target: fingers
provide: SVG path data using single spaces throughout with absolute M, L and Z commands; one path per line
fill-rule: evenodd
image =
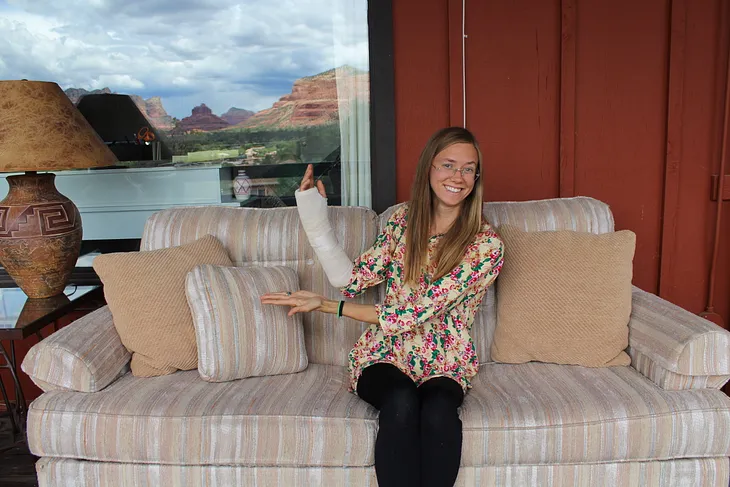
M 300 185 L 300 190 L 303 191 L 310 189 L 314 187 L 313 166 L 312 164 L 309 164 L 306 170 Z
M 295 303 L 296 298 L 285 296 L 272 296 L 268 297 L 262 297 L 261 302 L 265 304 L 286 304 Z M 290 304 L 293 305 L 295 304 Z
M 268 293 L 260 296 L 260 302 L 265 305 L 289 306 L 291 308 L 288 313 L 288 316 L 292 316 L 297 313 L 309 312 L 315 310 L 321 303 L 321 299 L 315 294 L 308 291 L 298 291 L 293 293 L 284 292 L 272 293 Z
M 313 164 L 308 164 L 306 171 L 300 184 L 300 191 L 305 191 L 315 187 L 314 174 Z M 316 187 L 320 195 L 324 198 L 326 198 L 326 190 L 324 185 L 321 180 L 317 180 Z
M 276 305 L 287 306 L 291 308 L 287 314 L 290 317 L 297 313 L 309 311 L 305 307 L 301 300 L 285 296 L 271 296 L 273 297 L 265 298 L 263 296 L 261 300 L 262 304 Z
M 307 183 L 311 186 L 313 183 L 314 178 L 313 167 L 310 163 L 305 172 L 304 179 L 306 179 Z
M 285 293 L 274 293 L 270 294 L 266 294 L 261 296 L 260 301 L 264 304 L 296 306 L 298 302 L 296 296 L 289 296 Z
M 260 296 L 265 297 L 289 297 L 295 295 L 302 291 L 297 291 L 293 293 L 288 291 L 280 291 L 278 292 L 266 293 Z
M 312 297 L 306 292 L 297 292 L 290 295 L 283 292 L 281 293 L 271 293 L 262 295 L 260 298 L 261 303 L 264 304 L 280 305 L 285 306 L 299 307 L 303 306 L 303 302 Z
M 260 300 L 274 301 L 278 303 L 281 302 L 289 302 L 293 300 L 300 299 L 307 299 L 318 296 L 314 293 L 309 291 L 302 290 L 294 292 L 283 292 L 267 293 L 260 296 Z

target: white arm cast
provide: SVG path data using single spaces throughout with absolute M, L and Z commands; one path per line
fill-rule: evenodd
M 310 243 L 322 266 L 332 286 L 339 288 L 346 286 L 350 282 L 353 265 L 352 260 L 345 254 L 344 250 L 336 238 L 329 222 L 327 208 L 327 200 L 319 194 L 317 188 L 313 188 L 304 191 L 296 190 L 295 195 L 301 222 Z

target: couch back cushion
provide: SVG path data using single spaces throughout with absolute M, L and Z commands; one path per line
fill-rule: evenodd
M 289 266 L 298 272 L 300 287 L 336 299 L 341 298 L 338 290 L 330 285 L 301 227 L 296 208 L 261 209 L 220 207 L 169 208 L 155 214 L 147 221 L 142 237 L 141 250 L 153 250 L 191 242 L 206 234 L 213 234 L 222 241 L 235 265 Z M 578 197 L 520 202 L 493 202 L 484 204 L 485 218 L 497 228 L 506 222 L 527 231 L 569 229 L 599 234 L 614 231 L 614 222 L 609 207 L 600 201 L 586 197 Z M 305 343 L 310 363 L 346 365 L 349 351 L 367 326 L 349 319 L 338 319 L 333 315 L 314 313 L 304 316 Z M 399 204 L 379 215 L 366 208 L 342 207 L 329 207 L 329 214 L 333 229 L 348 255 L 353 259 L 372 245 L 378 232 Z M 490 348 L 496 323 L 496 307 L 494 285 L 485 298 L 473 324 L 472 334 L 481 363 L 491 362 Z M 383 301 L 384 285 L 357 297 L 356 302 L 371 303 Z
M 526 231 L 571 230 L 600 234 L 614 231 L 614 220 L 608 205 L 595 199 L 587 197 L 575 197 L 518 202 L 494 202 L 484 203 L 484 216 L 498 232 L 500 225 L 509 224 Z M 471 334 L 475 344 L 480 363 L 492 362 L 490 350 L 497 321 L 495 286 L 491 286 L 483 301 L 472 326 Z M 395 205 L 379 216 L 379 228 L 383 227 L 386 221 L 399 205 Z
M 330 285 L 301 227 L 296 208 L 261 209 L 220 207 L 188 207 L 163 210 L 151 216 L 146 223 L 141 242 L 141 250 L 154 250 L 191 242 L 207 234 L 214 235 L 224 244 L 235 266 L 286 266 L 296 270 L 300 287 L 336 299 L 341 298 L 338 290 Z M 303 315 L 307 354 L 310 362 L 334 365 L 346 365 L 349 351 L 367 326 L 365 324 L 320 313 Z M 329 215 L 338 240 L 353 259 L 372 245 L 377 234 L 377 213 L 365 208 L 329 207 Z M 358 297 L 357 302 L 376 302 L 377 290 L 371 290 Z

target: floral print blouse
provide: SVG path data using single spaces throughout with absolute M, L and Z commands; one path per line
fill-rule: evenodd
M 428 247 L 428 266 L 426 275 L 421 277 L 417 287 L 403 282 L 405 257 L 405 233 L 407 218 L 407 204 L 394 212 L 372 247 L 355 261 L 350 282 L 340 290 L 348 298 L 355 297 L 367 288 L 386 282 L 386 296 L 384 302 L 375 306 L 379 317 L 379 324 L 370 326 L 361 336 L 349 354 L 350 391 L 355 393 L 359 376 L 367 366 L 377 363 L 389 363 L 399 368 L 419 385 L 429 378 L 440 376 L 451 377 L 459 383 L 465 391 L 471 387 L 470 380 L 477 372 L 479 362 L 470 332 L 475 314 L 488 288 L 494 281 L 502 268 L 503 258 L 503 243 L 487 222 L 483 221 L 482 228 L 466 251 L 463 260 L 450 274 L 432 282 L 428 276 L 436 270 L 433 258 L 440 236 L 431 237 Z

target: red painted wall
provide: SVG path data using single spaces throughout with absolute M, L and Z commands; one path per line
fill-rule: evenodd
M 485 163 L 485 197 L 491 201 L 538 199 L 556 197 L 558 189 L 558 161 L 560 62 L 560 15 L 555 2 L 546 1 L 519 0 L 515 1 L 468 2 L 466 25 L 466 65 L 467 127 L 473 130 L 483 148 Z M 459 43 L 461 35 L 461 19 L 457 17 L 452 32 L 452 42 Z M 456 107 L 459 116 L 454 118 L 460 125 L 463 121 L 461 107 Z
M 448 10 L 446 1 L 408 1 L 393 1 L 393 23 L 396 105 L 396 127 L 397 193 L 399 201 L 408 199 L 411 189 L 411 182 L 421 150 L 431 133 L 448 124 L 449 118 L 448 104 L 449 88 L 448 49 Z
M 693 311 L 701 311 L 706 303 L 716 209 L 716 202 L 711 201 L 710 180 L 713 174 L 718 174 L 723 136 L 723 116 L 730 23 L 727 19 L 730 12 L 728 1 L 715 0 L 700 2 L 687 1 L 685 62 L 686 66 L 681 97 L 682 114 L 675 143 L 680 154 L 676 231 L 663 251 L 663 257 L 670 257 L 669 267 L 661 276 L 666 297 Z M 726 323 L 730 323 L 730 266 L 728 250 L 730 242 L 730 207 L 723 203 L 723 226 L 720 235 L 720 250 L 715 290 L 716 304 Z
M 629 228 L 638 234 L 634 268 L 636 285 L 650 291 L 656 291 L 659 263 L 659 248 L 661 237 L 662 200 L 666 143 L 667 66 L 669 15 L 667 1 L 600 0 L 589 2 L 577 2 L 576 48 L 576 107 L 575 194 L 592 196 L 611 205 L 618 228 Z
M 467 126 L 476 133 L 484 152 L 488 172 L 484 182 L 488 200 L 524 200 L 576 195 L 592 196 L 611 205 L 617 228 L 637 232 L 634 283 L 699 314 L 706 304 L 716 204 L 710 199 L 710 180 L 719 167 L 725 87 L 730 7 L 719 0 L 696 2 L 685 0 L 543 0 L 483 1 L 466 0 L 465 51 Z M 434 129 L 452 123 L 461 124 L 461 0 L 400 0 L 394 3 L 398 200 L 406 200 L 420 149 Z M 730 210 L 726 207 L 715 291 L 717 311 L 728 321 L 730 284 Z

